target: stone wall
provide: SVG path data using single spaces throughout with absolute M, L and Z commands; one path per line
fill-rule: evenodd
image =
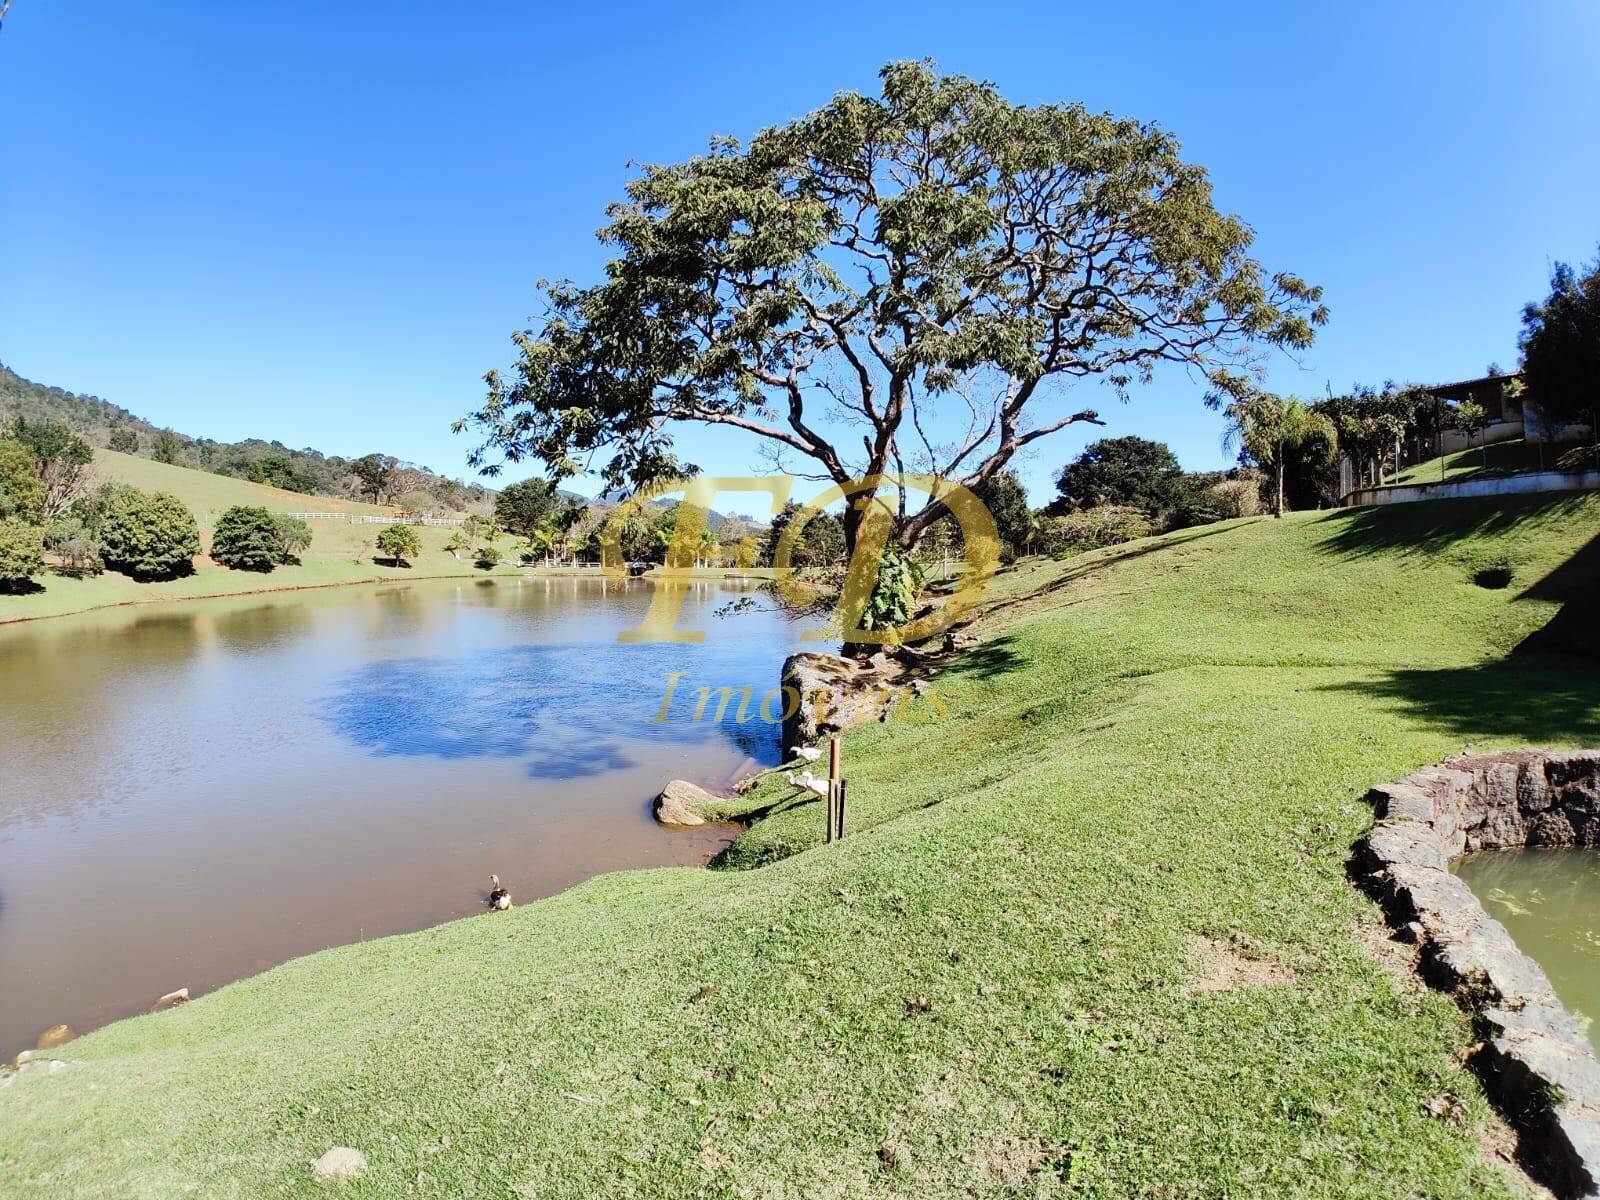
M 1475 1062 L 1492 1097 L 1522 1131 L 1527 1157 L 1544 1182 L 1562 1196 L 1600 1195 L 1600 1065 L 1584 1033 L 1560 1003 L 1542 969 L 1516 947 L 1505 927 L 1487 914 L 1469 888 L 1449 870 L 1452 859 L 1465 852 L 1525 846 L 1600 846 L 1600 751 L 1524 752 L 1459 756 L 1372 791 L 1380 820 L 1358 847 L 1353 866 L 1406 938 L 1418 944 L 1422 971 L 1432 984 L 1451 992 L 1476 1015 L 1485 1044 Z

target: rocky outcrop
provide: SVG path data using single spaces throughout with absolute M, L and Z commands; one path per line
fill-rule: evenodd
M 1518 950 L 1504 926 L 1489 916 L 1468 887 L 1449 870 L 1452 859 L 1465 852 L 1524 846 L 1600 845 L 1600 751 L 1561 753 L 1522 752 L 1458 757 L 1372 790 L 1380 821 L 1358 847 L 1353 866 L 1405 935 L 1419 944 L 1421 969 L 1432 984 L 1452 993 L 1477 1016 L 1486 1044 L 1474 1062 L 1501 1108 L 1515 1117 L 1531 1159 L 1547 1185 L 1564 1196 L 1600 1195 L 1600 1063 L 1576 1021 L 1565 1010 L 1540 966 Z
M 907 687 L 905 666 L 881 650 L 863 661 L 826 653 L 802 652 L 790 656 L 784 663 L 779 680 L 787 695 L 795 697 L 794 703 L 786 700 L 782 728 L 782 750 L 785 761 L 796 758 L 799 751 L 854 726 L 882 719 L 896 701 L 896 692 Z
M 696 785 L 680 780 L 672 780 L 654 801 L 655 820 L 662 825 L 674 827 L 691 827 L 706 824 L 706 819 L 701 812 L 715 804 L 716 797 Z

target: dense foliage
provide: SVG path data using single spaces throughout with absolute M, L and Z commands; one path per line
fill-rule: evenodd
M 193 557 L 200 552 L 199 530 L 193 514 L 178 500 L 165 492 L 148 493 L 134 487 L 116 486 L 107 489 L 99 519 L 100 552 L 107 566 L 139 579 L 168 578 L 191 571 Z
M 793 539 L 789 551 L 789 565 L 795 569 L 836 566 L 845 562 L 845 542 L 843 524 L 836 514 L 824 510 L 812 514 Z M 779 544 L 804 506 L 792 500 L 773 519 L 761 544 L 758 560 L 765 565 L 774 565 Z
M 0 438 L 0 518 L 15 518 L 35 523 L 42 518 L 44 507 L 44 489 L 35 471 L 32 456 L 23 444 L 11 438 Z
M 535 478 L 531 478 L 505 486 L 495 499 L 494 516 L 496 523 L 514 536 L 525 537 L 549 523 L 567 508 L 567 502 L 558 492 L 556 482 Z
M 1166 444 L 1132 435 L 1094 441 L 1060 471 L 1056 481 L 1058 497 L 1053 506 L 1054 512 L 1066 512 L 1101 505 L 1136 508 L 1152 519 L 1172 504 L 1182 469 L 1172 450 Z
M 223 512 L 218 520 L 213 534 L 210 557 L 219 564 L 235 569 L 269 572 L 284 561 L 284 553 L 274 515 L 264 508 L 251 506 L 234 506 Z
M 1177 140 L 1154 125 L 1090 112 L 1078 105 L 1015 106 L 988 85 L 906 61 L 885 67 L 879 96 L 845 93 L 803 119 L 759 133 L 747 148 L 723 137 L 706 156 L 644 169 L 600 235 L 616 254 L 601 284 L 551 286 L 544 327 L 515 337 L 520 354 L 511 379 L 491 371 L 486 403 L 461 421 L 484 436 L 471 461 L 490 474 L 503 462 L 537 459 L 558 476 L 598 453 L 608 482 L 641 485 L 683 472 L 671 434 L 675 422 L 729 425 L 763 438 L 778 462 L 795 453 L 835 483 L 905 465 L 977 488 L 1031 442 L 1096 414 L 1087 409 L 1035 420 L 1035 411 L 1072 381 L 1100 380 L 1119 393 L 1168 362 L 1200 371 L 1219 394 L 1237 395 L 1262 345 L 1306 346 L 1324 315 L 1318 290 L 1291 275 L 1268 276 L 1250 254 L 1251 230 L 1215 208 L 1206 171 L 1181 159 Z M 955 446 L 937 448 L 924 437 L 942 404 L 972 419 Z M 899 525 L 900 543 L 911 546 L 947 509 L 934 501 Z M 846 421 L 834 441 L 822 433 L 813 407 L 822 395 Z M 852 546 L 862 511 L 850 507 L 843 519 Z
M 1523 381 L 1540 406 L 1554 419 L 1593 422 L 1595 409 L 1600 403 L 1600 259 L 1578 274 L 1569 264 L 1558 263 L 1552 272 L 1549 296 L 1544 301 L 1527 305 L 1522 315 L 1523 329 L 1520 340 Z
M 1157 530 L 1143 510 L 1129 506 L 1101 505 L 1066 514 L 1046 517 L 1042 523 L 1040 533 L 1041 548 L 1047 553 L 1057 557 L 1063 557 L 1148 536 Z

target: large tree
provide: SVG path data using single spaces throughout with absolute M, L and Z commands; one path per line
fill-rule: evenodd
M 1165 443 L 1131 435 L 1092 442 L 1057 475 L 1058 496 L 1051 510 L 1061 514 L 1103 504 L 1136 508 L 1152 519 L 1175 503 L 1182 469 L 1174 453 Z
M 375 504 L 382 503 L 385 496 L 392 493 L 394 477 L 399 465 L 398 460 L 392 456 L 376 453 L 363 456 L 350 464 L 350 470 L 357 480 L 363 492 L 371 495 Z
M 671 430 L 680 422 L 731 426 L 761 437 L 779 469 L 797 455 L 814 477 L 836 482 L 906 467 L 980 487 L 1027 444 L 1096 413 L 1065 396 L 1073 382 L 1098 379 L 1120 394 L 1167 362 L 1197 371 L 1222 395 L 1242 393 L 1263 345 L 1306 347 L 1324 316 L 1319 291 L 1291 275 L 1268 276 L 1250 254 L 1250 228 L 1215 208 L 1206 171 L 1180 158 L 1178 141 L 1157 127 L 1068 105 L 1014 106 L 990 86 L 909 61 L 884 68 L 880 96 L 845 93 L 805 118 L 758 134 L 748 146 L 720 137 L 703 157 L 644 168 L 599 235 L 616 253 L 599 285 L 547 284 L 550 314 L 541 327 L 514 335 L 520 356 L 509 379 L 490 371 L 486 403 L 459 423 L 484 435 L 471 461 L 489 475 L 504 461 L 540 460 L 555 477 L 597 465 L 610 484 L 642 486 L 695 469 L 677 459 Z M 909 546 L 948 509 L 937 501 L 911 514 L 902 497 L 898 537 Z M 846 509 L 845 534 L 852 548 L 866 509 Z
M 33 469 L 43 491 L 42 512 L 47 520 L 61 516 L 86 487 L 93 452 L 88 442 L 63 423 L 51 421 L 29 421 L 19 415 L 10 434 L 12 439 L 24 446 L 33 459 Z
M 1523 379 L 1532 398 L 1554 419 L 1593 421 L 1596 407 L 1600 405 L 1600 259 L 1579 274 L 1566 264 L 1558 263 L 1552 271 L 1550 295 L 1542 302 L 1526 305 L 1523 315 L 1523 330 L 1520 340 Z

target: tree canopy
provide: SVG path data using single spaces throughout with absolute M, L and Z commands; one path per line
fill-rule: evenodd
M 1152 519 L 1172 503 L 1183 471 L 1173 451 L 1164 443 L 1131 435 L 1092 442 L 1057 475 L 1058 497 L 1052 507 L 1055 512 L 1068 512 L 1101 505 L 1136 508 Z
M 1568 264 L 1558 263 L 1552 271 L 1550 295 L 1542 302 L 1528 304 L 1523 311 L 1523 330 L 1520 340 L 1523 379 L 1535 401 L 1553 418 L 1590 420 L 1600 399 L 1600 259 L 1578 274 Z
M 1156 126 L 1063 104 L 1015 106 L 990 85 L 904 61 L 883 69 L 881 95 L 843 94 L 807 117 L 760 133 L 747 146 L 719 137 L 703 157 L 643 168 L 599 235 L 616 253 L 600 284 L 547 283 L 548 319 L 513 336 L 520 355 L 509 378 L 491 370 L 484 405 L 455 424 L 483 435 L 470 460 L 485 473 L 531 457 L 557 477 L 596 465 L 610 484 L 641 487 L 695 470 L 676 455 L 672 429 L 681 422 L 728 425 L 759 437 L 780 470 L 796 455 L 814 477 L 838 482 L 904 468 L 979 487 L 1029 443 L 1096 413 L 1064 395 L 1074 381 L 1100 380 L 1120 395 L 1168 362 L 1199 372 L 1218 395 L 1242 394 L 1262 346 L 1306 347 L 1324 317 L 1319 291 L 1291 274 L 1268 275 L 1248 253 L 1253 235 L 1241 219 L 1217 211 L 1206 171 L 1181 159 L 1177 140 Z M 909 546 L 948 508 L 935 500 L 900 523 L 899 539 Z M 865 511 L 852 505 L 843 518 L 851 546 Z
M 285 560 L 285 555 L 274 516 L 265 507 L 247 506 L 233 506 L 223 512 L 217 522 L 213 534 L 210 557 L 218 563 L 233 569 L 269 572 Z
M 161 578 L 190 573 L 193 557 L 200 552 L 199 529 L 191 512 L 175 497 L 166 493 L 147 493 L 133 487 L 115 486 L 107 494 L 98 526 L 105 565 L 139 579 Z

